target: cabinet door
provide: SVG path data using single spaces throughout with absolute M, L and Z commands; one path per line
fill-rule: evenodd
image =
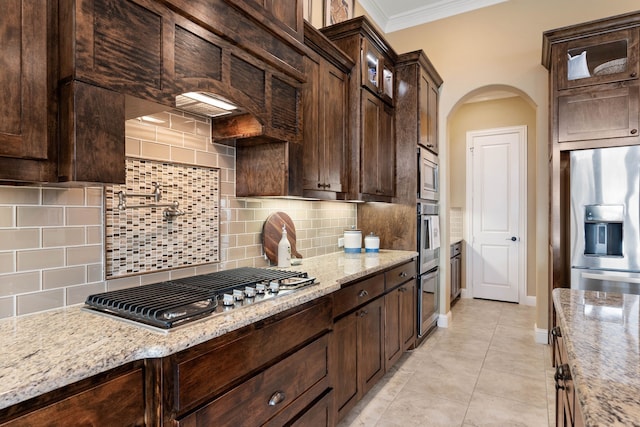
M 378 140 L 378 163 L 377 161 L 379 183 L 378 184 L 380 194 L 393 197 L 395 194 L 395 187 L 394 183 L 395 177 L 395 143 L 393 123 L 393 109 L 384 104 L 380 112 L 381 116 L 380 121 L 380 136 Z
M 402 315 L 402 293 L 399 288 L 386 294 L 384 298 L 385 306 L 385 369 L 388 370 L 400 357 L 403 351 L 401 339 L 402 329 L 401 321 Z
M 358 315 L 358 371 L 360 390 L 360 396 L 366 394 L 384 374 L 384 298 L 378 298 L 357 311 Z
M 362 91 L 362 132 L 361 155 L 361 192 L 368 194 L 384 194 L 379 186 L 378 172 L 378 148 L 380 144 L 381 113 L 382 105 L 379 99 L 367 91 Z
M 325 63 L 323 67 L 323 76 L 321 89 L 323 97 L 321 106 L 323 116 L 321 134 L 324 133 L 320 140 L 324 142 L 322 157 L 323 161 L 322 165 L 325 189 L 334 192 L 343 192 L 344 168 L 345 151 L 347 146 L 347 137 L 348 109 L 347 102 L 348 76 L 331 64 Z
M 638 137 L 639 95 L 638 97 L 639 87 L 635 84 L 627 86 L 611 87 L 599 91 L 587 90 L 582 90 L 559 96 L 557 100 L 558 110 L 558 142 L 565 142 L 613 138 Z
M 593 36 L 571 41 L 559 46 L 555 53 L 555 58 L 557 65 L 557 80 L 558 88 L 561 89 L 638 79 L 639 45 L 638 28 L 632 28 Z
M 358 394 L 358 376 L 357 372 L 358 364 L 358 319 L 357 314 L 353 313 L 346 316 L 334 323 L 332 337 L 331 354 L 332 358 L 330 364 L 332 384 L 334 390 L 335 410 L 340 420 L 355 404 Z
M 367 194 L 392 197 L 394 193 L 395 163 L 395 148 L 393 126 L 393 110 L 387 106 L 378 98 L 366 91 L 362 91 L 362 118 L 361 175 L 361 192 Z
M 334 66 L 321 58 L 315 59 L 307 57 L 305 61 L 305 70 L 308 82 L 303 91 L 303 137 L 304 145 L 303 168 L 303 186 L 304 190 L 336 193 L 345 191 L 343 185 L 345 175 L 344 170 L 344 161 L 347 144 L 347 123 L 348 119 L 347 108 L 347 75 Z M 322 193 L 313 195 L 322 197 Z
M 421 69 L 420 73 L 419 90 L 419 144 L 423 146 L 436 154 L 438 153 L 438 95 L 439 97 L 438 89 L 424 69 Z
M 73 394 L 44 407 L 35 410 L 13 420 L 1 423 L 2 427 L 40 426 L 72 426 L 79 425 L 102 426 L 145 426 L 145 418 L 144 373 L 143 368 L 139 367 L 120 375 L 103 375 L 82 381 L 90 386 L 81 392 Z M 49 394 L 61 393 L 54 391 Z M 44 400 L 49 396 L 45 395 Z
M 416 279 L 413 279 L 399 287 L 400 297 L 400 337 L 403 350 L 406 350 L 414 345 L 414 343 L 416 336 L 416 321 L 417 317 L 416 308 L 417 299 L 416 286 Z
M 47 159 L 47 105 L 49 94 L 47 90 L 47 12 L 47 1 L 43 0 L 33 1 L 7 0 L 2 2 L 3 10 L 3 17 L 0 21 L 0 59 L 1 68 L 0 77 L 0 89 L 2 93 L 2 102 L 0 102 L 0 156 L 21 158 Z

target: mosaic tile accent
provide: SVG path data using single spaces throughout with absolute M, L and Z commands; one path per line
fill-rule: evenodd
M 220 169 L 128 158 L 126 162 L 127 184 L 105 187 L 105 223 L 106 277 L 110 278 L 204 264 L 220 261 L 219 249 Z M 161 204 L 179 202 L 179 209 L 186 213 L 169 221 L 163 217 L 164 208 L 128 208 L 124 210 L 118 209 L 118 192 L 122 190 L 129 194 L 151 194 L 153 190 L 152 181 L 162 184 Z M 127 197 L 126 201 L 128 206 L 157 203 L 152 199 L 137 197 Z

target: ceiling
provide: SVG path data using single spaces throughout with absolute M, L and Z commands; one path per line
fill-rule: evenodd
M 386 33 L 392 32 L 466 12 L 504 2 L 509 0 L 357 0 L 360 4 L 382 29 Z

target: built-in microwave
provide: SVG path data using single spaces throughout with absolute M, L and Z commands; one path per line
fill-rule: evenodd
M 418 148 L 419 176 L 419 180 L 418 185 L 419 189 L 418 196 L 419 199 L 435 201 L 439 201 L 439 172 L 438 157 L 424 148 Z

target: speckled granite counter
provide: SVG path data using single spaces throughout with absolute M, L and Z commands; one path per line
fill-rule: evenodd
M 304 259 L 303 265 L 291 267 L 315 277 L 319 283 L 283 296 L 214 316 L 165 334 L 118 320 L 84 311 L 78 306 L 0 321 L 0 346 L 3 350 L 0 359 L 0 409 L 138 359 L 162 357 L 201 343 L 280 312 L 338 290 L 342 284 L 379 271 L 417 256 L 415 252 L 382 250 L 377 256 L 337 253 Z
M 587 426 L 640 426 L 640 296 L 632 295 L 562 289 L 554 289 L 553 299 L 567 352 L 571 371 L 578 400 Z

